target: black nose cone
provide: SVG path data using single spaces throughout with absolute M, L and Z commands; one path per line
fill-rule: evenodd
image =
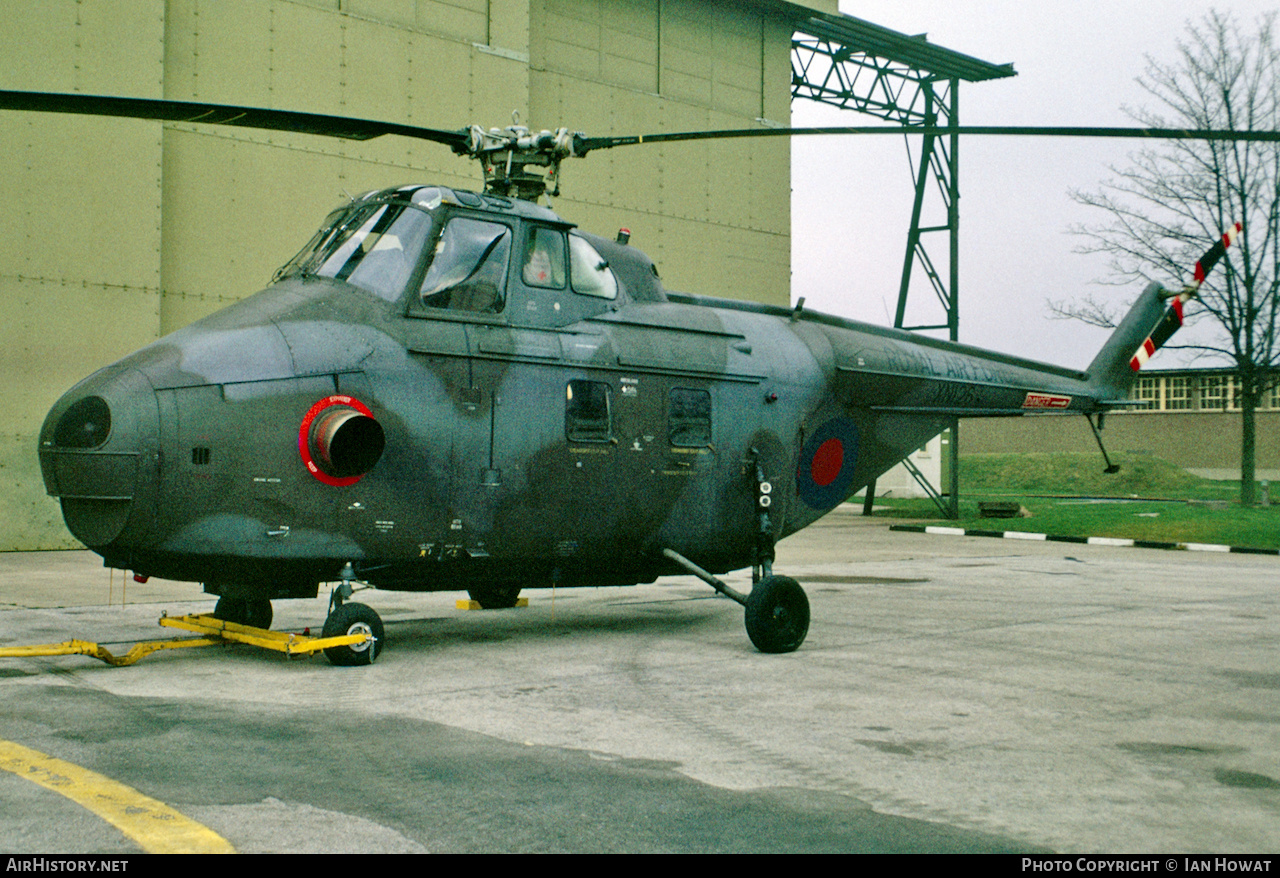
M 53 406 L 41 431 L 39 453 L 47 493 L 60 498 L 65 522 L 75 537 L 92 548 L 104 547 L 119 537 L 135 513 L 138 500 L 149 501 L 147 472 L 156 455 L 156 397 L 150 384 L 142 374 L 131 369 L 107 369 L 76 386 Z

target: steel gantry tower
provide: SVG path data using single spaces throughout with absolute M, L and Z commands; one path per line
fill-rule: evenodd
M 910 36 L 846 15 L 816 14 L 797 22 L 792 44 L 792 98 L 812 100 L 872 116 L 899 125 L 931 129 L 958 127 L 959 84 L 1015 76 L 1012 64 L 994 64 L 928 43 L 924 35 Z M 947 330 L 950 341 L 958 341 L 959 297 L 959 133 L 941 134 L 922 132 L 918 148 L 913 154 L 911 136 L 906 137 L 915 185 L 913 205 L 904 256 L 894 327 L 912 330 Z M 958 517 L 958 420 L 952 418 L 948 448 L 949 469 L 942 493 L 930 483 L 908 458 L 903 464 L 948 517 Z M 913 285 L 927 284 L 936 302 L 937 321 L 906 326 L 907 302 Z M 867 491 L 866 510 L 870 509 L 875 487 L 873 482 Z

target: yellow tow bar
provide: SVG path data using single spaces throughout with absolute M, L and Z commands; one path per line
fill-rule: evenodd
M 168 649 L 209 646 L 229 642 L 244 643 L 284 653 L 288 656 L 307 655 L 336 646 L 357 645 L 371 639 L 368 633 L 356 633 L 326 638 L 257 628 L 217 619 L 211 613 L 176 617 L 162 616 L 158 623 L 162 626 L 208 635 L 204 637 L 135 643 L 123 656 L 117 656 L 97 643 L 75 639 L 61 643 L 7 647 L 0 647 L 0 658 L 12 658 L 69 655 L 83 655 L 93 657 L 113 666 L 128 666 L 157 651 Z

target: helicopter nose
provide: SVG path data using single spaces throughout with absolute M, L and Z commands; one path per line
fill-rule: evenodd
M 77 539 L 94 549 L 109 545 L 120 537 L 130 523 L 139 520 L 154 507 L 152 492 L 157 456 L 157 404 L 154 389 L 142 373 L 126 366 L 109 367 L 77 385 L 55 404 L 44 421 L 39 440 L 39 457 L 47 493 L 60 499 L 66 525 Z

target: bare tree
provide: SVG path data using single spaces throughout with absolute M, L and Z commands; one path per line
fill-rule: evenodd
M 1108 213 L 1106 223 L 1074 229 L 1088 239 L 1085 252 L 1108 252 L 1116 282 L 1186 279 L 1203 249 L 1233 223 L 1243 221 L 1244 231 L 1224 261 L 1223 268 L 1199 289 L 1199 308 L 1188 304 L 1187 313 L 1214 324 L 1204 341 L 1180 347 L 1232 361 L 1238 375 L 1238 401 L 1242 412 L 1241 503 L 1255 503 L 1256 453 L 1256 409 L 1263 395 L 1280 378 L 1280 239 L 1280 144 L 1262 142 L 1181 140 L 1130 155 L 1131 167 L 1121 170 L 1096 193 L 1072 193 L 1077 201 Z M 1212 11 L 1197 23 L 1189 23 L 1175 61 L 1166 65 L 1148 57 L 1146 74 L 1138 81 L 1158 103 L 1158 109 L 1125 109 L 1130 117 L 1145 126 L 1241 130 L 1280 130 L 1280 55 L 1274 38 L 1275 12 L 1260 17 L 1254 31 L 1243 32 L 1231 16 Z M 1075 304 L 1051 303 L 1054 312 L 1100 325 L 1114 324 L 1116 309 L 1094 297 Z

